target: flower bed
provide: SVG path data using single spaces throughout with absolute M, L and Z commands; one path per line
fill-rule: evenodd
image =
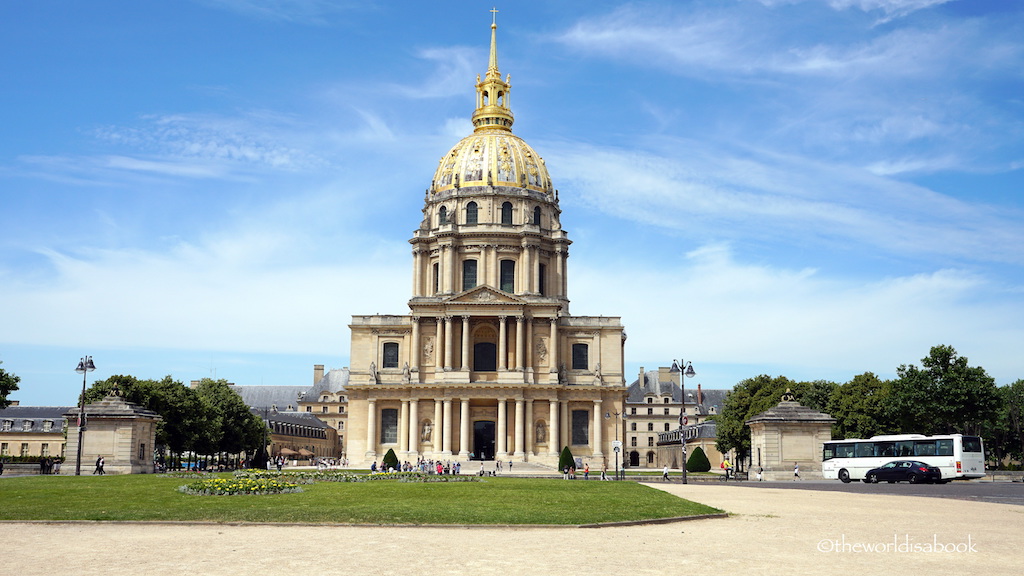
M 186 494 L 197 495 L 261 495 L 303 492 L 297 483 L 284 482 L 278 479 L 262 478 L 213 478 L 190 483 L 179 487 L 178 491 Z

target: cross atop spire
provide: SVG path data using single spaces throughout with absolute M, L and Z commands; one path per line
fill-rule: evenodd
M 513 122 L 513 117 L 509 105 L 510 80 L 502 80 L 498 66 L 496 32 L 497 27 L 496 20 L 497 8 L 491 8 L 492 18 L 489 61 L 487 70 L 482 81 L 478 77 L 477 90 L 477 106 L 472 120 L 477 130 L 486 130 L 490 129 L 509 130 Z
M 497 7 L 491 7 L 493 8 L 489 11 L 492 13 L 492 27 L 497 25 L 496 24 L 496 15 L 499 11 L 495 8 Z

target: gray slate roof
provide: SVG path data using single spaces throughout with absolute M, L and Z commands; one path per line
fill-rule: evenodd
M 12 421 L 11 432 L 48 433 L 61 432 L 64 425 L 64 414 L 70 410 L 78 408 L 63 406 L 58 407 L 36 406 L 10 406 L 4 409 L 0 409 L 0 422 L 7 421 Z M 43 421 L 52 421 L 52 428 L 48 431 L 44 430 Z M 26 420 L 32 422 L 30 430 L 24 432 L 24 424 Z
M 646 404 L 646 395 L 664 396 L 671 395 L 672 402 L 677 403 L 681 402 L 683 392 L 677 384 L 671 381 L 658 381 L 659 371 L 653 370 L 645 372 L 644 381 L 641 385 L 638 378 L 628 387 L 626 404 Z M 687 386 L 685 392 L 687 405 L 697 405 L 697 413 L 703 415 L 721 413 L 728 390 L 716 389 L 701 389 L 701 401 L 698 405 L 698 392 L 696 386 Z
M 754 422 L 814 422 L 835 423 L 836 419 L 827 414 L 802 405 L 794 401 L 782 401 L 777 405 L 770 409 L 760 413 L 745 422 L 747 424 Z
M 282 412 L 297 409 L 300 396 L 304 394 L 303 398 L 316 398 L 308 396 L 312 387 L 306 386 L 243 386 L 235 385 L 231 387 L 243 400 L 250 408 L 275 408 Z
M 349 367 L 341 369 L 333 369 L 329 371 L 311 388 L 307 397 L 311 399 L 317 398 L 324 393 L 330 393 L 335 394 L 345 392 L 345 388 L 349 380 Z

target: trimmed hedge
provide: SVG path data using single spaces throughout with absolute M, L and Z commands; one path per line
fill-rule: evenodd
M 710 463 L 705 453 L 701 447 L 696 447 L 690 455 L 686 464 L 686 468 L 688 472 L 706 472 L 710 471 L 711 467 Z

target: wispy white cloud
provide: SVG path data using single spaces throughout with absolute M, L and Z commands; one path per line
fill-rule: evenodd
M 891 375 L 899 364 L 916 361 L 933 345 L 945 341 L 994 370 L 1003 382 L 1024 372 L 1024 360 L 1012 353 L 1013 341 L 1024 337 L 1024 315 L 1015 303 L 1017 296 L 980 276 L 953 269 L 942 269 L 929 273 L 883 278 L 867 283 L 811 269 L 793 269 L 738 261 L 727 244 L 705 245 L 653 269 L 616 261 L 628 272 L 625 283 L 619 267 L 605 261 L 576 261 L 570 286 L 574 314 L 613 313 L 621 315 L 629 336 L 626 355 L 634 362 L 654 359 L 665 363 L 682 352 L 707 364 L 745 363 L 754 366 L 800 366 L 812 378 L 848 378 L 865 370 Z M 730 387 L 737 381 L 705 381 L 705 387 Z M 756 376 L 756 371 L 739 377 Z
M 735 236 L 801 242 L 810 237 L 862 244 L 895 254 L 1003 262 L 1024 263 L 1018 247 L 1024 244 L 1024 231 L 1019 224 L 1024 215 L 953 199 L 918 186 L 881 177 L 859 168 L 748 149 L 731 149 L 685 139 L 667 139 L 649 152 L 606 147 L 545 145 L 550 165 L 557 167 L 564 192 L 578 191 L 577 201 L 587 203 L 607 214 L 672 230 L 677 226 L 676 207 L 685 206 L 688 213 L 687 235 L 692 238 L 706 237 L 729 238 Z M 914 166 L 890 164 L 870 167 L 877 173 L 908 171 Z

